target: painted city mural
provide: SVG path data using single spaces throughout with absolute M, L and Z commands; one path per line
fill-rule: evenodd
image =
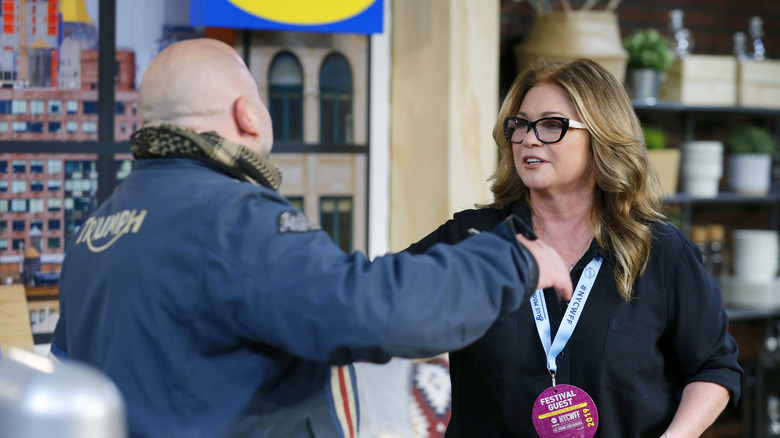
M 66 153 L 27 153 L 16 147 L 12 153 L 0 153 L 0 283 L 24 283 L 33 333 L 50 333 L 57 321 L 57 287 L 60 266 L 68 243 L 97 205 L 98 174 L 95 153 L 74 153 L 74 142 L 95 142 L 98 137 L 98 11 L 98 0 L 0 0 L 0 142 L 28 142 L 32 146 L 42 142 L 61 142 L 68 145 Z M 324 34 L 196 27 L 189 24 L 189 0 L 117 0 L 113 127 L 115 142 L 124 142 L 142 125 L 138 107 L 138 88 L 147 64 L 167 45 L 183 39 L 206 36 L 220 39 L 237 47 L 261 87 L 261 95 L 274 119 L 275 147 L 271 157 L 283 171 L 282 194 L 326 230 L 344 251 L 365 250 L 366 240 L 367 190 L 368 36 L 352 34 Z M 129 152 L 115 155 L 115 184 L 119 185 L 132 168 L 132 158 Z

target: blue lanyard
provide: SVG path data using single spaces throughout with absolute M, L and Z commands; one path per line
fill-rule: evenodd
M 546 355 L 548 369 L 553 377 L 553 383 L 555 385 L 554 374 L 557 369 L 556 358 L 563 349 L 573 333 L 592 288 L 603 261 L 602 257 L 595 257 L 586 267 L 581 275 L 555 337 L 551 343 L 551 334 L 550 323 L 547 308 L 542 289 L 537 289 L 530 299 L 533 315 L 542 345 Z

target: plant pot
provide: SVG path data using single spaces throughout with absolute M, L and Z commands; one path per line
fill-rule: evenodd
M 768 193 L 771 179 L 771 169 L 772 159 L 770 154 L 731 154 L 728 159 L 728 175 L 729 187 L 734 191 L 741 194 L 752 195 L 765 195 Z
M 734 266 L 736 278 L 753 282 L 771 282 L 775 277 L 778 270 L 778 257 L 780 253 L 780 247 L 777 230 L 734 230 Z
M 653 69 L 628 69 L 626 75 L 626 87 L 632 101 L 648 104 L 654 104 L 657 102 L 661 79 L 661 72 Z
M 581 58 L 589 58 L 597 62 L 623 83 L 625 76 L 625 71 L 628 54 L 623 47 L 616 13 L 606 10 L 573 10 L 571 11 L 555 11 L 538 14 L 525 40 L 514 48 L 518 68 L 521 70 L 539 60 L 544 59 L 568 62 Z
M 659 150 L 648 150 L 647 152 L 649 161 L 658 174 L 661 184 L 664 196 L 669 196 L 677 193 L 677 189 L 680 169 L 681 153 L 680 149 L 661 149 Z
M 682 145 L 682 163 L 683 193 L 696 197 L 714 197 L 718 195 L 720 182 L 723 172 L 723 143 L 715 141 L 691 141 Z

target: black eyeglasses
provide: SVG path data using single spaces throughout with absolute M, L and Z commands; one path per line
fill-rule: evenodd
M 507 140 L 512 143 L 521 143 L 522 139 L 516 141 L 512 138 L 518 130 L 521 137 L 525 136 L 532 128 L 538 140 L 543 143 L 555 143 L 561 141 L 569 128 L 582 129 L 587 129 L 585 124 L 562 117 L 545 117 L 532 122 L 522 118 L 516 117 L 507 117 L 504 122 L 504 133 Z

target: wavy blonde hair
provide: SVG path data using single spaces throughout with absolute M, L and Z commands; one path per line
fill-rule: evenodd
M 649 163 L 639 121 L 628 96 L 622 85 L 615 77 L 596 62 L 588 59 L 581 59 L 568 63 L 546 61 L 530 66 L 515 79 L 502 105 L 493 132 L 494 139 L 499 149 L 499 161 L 496 171 L 491 177 L 494 201 L 485 207 L 500 208 L 522 199 L 530 201 L 529 190 L 516 173 L 512 145 L 506 140 L 503 130 L 504 118 L 517 115 L 524 98 L 531 88 L 542 83 L 556 84 L 565 90 L 590 134 L 590 145 L 593 157 L 595 186 L 592 216 L 595 236 L 600 246 L 613 254 L 617 261 L 614 272 L 619 294 L 627 301 L 631 299 L 635 279 L 644 273 L 650 252 L 652 238 L 650 222 L 664 219 L 658 176 Z

